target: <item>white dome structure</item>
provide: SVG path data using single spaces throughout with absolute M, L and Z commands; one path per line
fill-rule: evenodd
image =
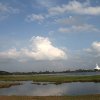
M 97 66 L 93 69 L 98 70 L 100 70 L 100 66 L 99 68 L 98 64 L 95 65 Z

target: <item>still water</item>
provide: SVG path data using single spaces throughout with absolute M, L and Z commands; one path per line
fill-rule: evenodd
M 100 75 L 100 71 L 96 72 L 72 72 L 62 73 L 50 74 L 41 74 L 44 75 L 58 75 L 71 76 L 89 76 L 96 75 Z
M 0 95 L 21 95 L 36 96 L 52 96 L 50 95 L 55 96 L 70 95 L 78 95 L 93 94 L 100 94 L 100 83 L 89 82 L 85 82 L 81 83 L 82 82 L 65 83 L 57 85 L 55 84 L 32 84 L 32 82 L 30 81 L 26 82 L 22 82 L 23 84 L 24 85 L 13 86 L 9 88 L 4 88 L 0 89 Z

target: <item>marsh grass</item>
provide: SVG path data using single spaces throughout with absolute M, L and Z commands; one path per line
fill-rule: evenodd
M 90 76 L 65 76 L 51 75 L 1 75 L 0 78 L 0 80 L 5 81 L 26 81 L 41 82 L 55 82 L 57 84 L 71 82 L 100 82 L 100 75 Z
M 100 82 L 100 76 L 34 76 L 33 79 L 33 81 L 38 82 L 55 82 L 57 84 L 65 83 L 72 82 Z
M 9 88 L 9 87 L 17 85 L 21 85 L 21 83 L 15 82 L 0 82 L 0 88 Z

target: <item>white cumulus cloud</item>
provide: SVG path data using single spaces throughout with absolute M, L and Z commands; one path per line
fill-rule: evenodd
M 31 46 L 31 50 L 28 48 L 22 48 L 19 50 L 17 50 L 14 48 L 6 51 L 0 52 L 0 57 L 3 58 L 19 58 L 17 59 L 21 61 L 23 59 L 27 59 L 42 60 L 55 60 L 62 59 L 66 59 L 66 54 L 63 50 L 56 47 L 52 45 L 51 40 L 50 42 L 49 38 L 45 37 L 36 36 L 38 37 L 32 37 L 31 42 L 32 43 Z
M 91 45 L 91 47 L 84 50 L 87 52 L 91 55 L 96 56 L 94 57 L 99 57 L 100 55 L 100 42 L 94 41 Z

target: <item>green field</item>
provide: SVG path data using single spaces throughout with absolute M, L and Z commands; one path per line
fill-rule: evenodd
M 75 82 L 100 82 L 100 75 L 90 76 L 65 76 L 51 75 L 0 75 L 0 80 L 5 81 L 31 81 L 29 80 L 36 82 L 53 82 L 60 83 Z
M 0 96 L 0 100 L 100 100 L 100 95 L 99 94 L 97 95 L 92 95 L 78 96 L 41 96 L 43 97 L 39 96 L 32 96 L 34 97 L 30 96 Z

